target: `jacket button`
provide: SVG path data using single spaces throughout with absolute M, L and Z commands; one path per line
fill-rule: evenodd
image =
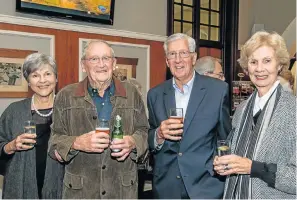
M 93 120 L 96 120 L 97 118 L 97 116 L 93 116 Z
M 180 176 L 176 176 L 177 180 L 178 179 L 182 178 Z
M 105 195 L 106 193 L 106 191 L 104 191 L 100 194 Z
M 183 156 L 182 155 L 181 151 L 180 153 L 178 153 L 179 156 Z
M 69 187 L 72 188 L 72 184 L 69 184 Z
M 104 165 L 103 164 L 102 169 L 106 169 L 106 165 Z

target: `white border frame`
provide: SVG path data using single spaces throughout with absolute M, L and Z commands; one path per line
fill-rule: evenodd
M 147 63 L 146 64 L 146 76 L 147 80 L 146 84 L 147 84 L 146 92 L 148 92 L 150 88 L 150 45 L 135 44 L 119 42 L 105 41 L 108 42 L 108 43 L 116 46 L 129 47 L 133 47 L 142 48 L 146 50 Z M 83 80 L 82 79 L 82 72 L 83 74 L 81 67 L 80 60 L 81 62 L 82 52 L 82 44 L 85 40 L 86 42 L 91 40 L 93 39 L 91 39 L 79 38 L 79 61 L 78 59 L 79 66 L 79 81 Z
M 53 35 L 42 34 L 36 33 L 24 32 L 16 31 L 4 30 L 0 30 L 0 35 L 5 35 L 3 34 L 10 35 L 21 36 L 25 36 L 31 38 L 40 38 L 49 39 L 50 41 L 50 56 L 53 58 L 55 58 L 55 36 Z M 25 50 L 33 50 L 28 48 L 28 49 Z

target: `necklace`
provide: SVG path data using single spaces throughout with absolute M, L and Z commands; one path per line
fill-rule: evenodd
M 35 111 L 39 116 L 43 117 L 47 117 L 51 116 L 53 112 L 53 107 L 48 114 L 44 114 L 40 113 L 38 109 L 37 110 L 34 102 L 34 96 L 36 95 L 33 95 L 32 98 L 32 106 Z M 55 96 L 54 97 L 55 99 Z

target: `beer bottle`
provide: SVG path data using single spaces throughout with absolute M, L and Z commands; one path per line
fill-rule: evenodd
M 123 139 L 122 123 L 122 120 L 120 116 L 118 114 L 115 119 L 114 128 L 112 134 L 112 141 L 119 139 Z M 120 149 L 112 149 L 112 152 L 119 152 L 122 150 Z

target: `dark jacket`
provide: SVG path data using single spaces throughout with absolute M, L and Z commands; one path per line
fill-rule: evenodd
M 139 94 L 134 86 L 127 82 L 120 82 L 114 78 L 115 88 L 115 95 L 111 96 L 112 110 L 110 128 L 112 130 L 114 122 L 115 116 L 119 114 L 122 118 L 124 135 L 130 135 L 135 139 L 137 152 L 133 153 L 123 162 L 119 162 L 110 156 L 110 150 L 106 149 L 103 153 L 89 153 L 71 150 L 71 147 L 76 137 L 96 129 L 97 113 L 96 108 L 87 90 L 87 78 L 84 81 L 67 86 L 60 91 L 56 98 L 53 116 L 52 133 L 50 141 L 50 148 L 56 149 L 61 156 L 68 164 L 66 163 L 63 190 L 63 198 L 85 198 L 92 199 L 111 198 L 116 199 L 125 198 L 137 198 L 137 165 L 136 163 L 140 156 L 144 154 L 147 148 L 147 136 L 148 124 L 144 104 Z
M 229 112 L 228 95 L 228 85 L 222 81 L 200 75 L 196 73 L 184 121 L 183 136 L 180 142 L 166 140 L 160 150 L 155 149 L 154 139 L 156 130 L 160 125 L 162 121 L 168 119 L 169 108 L 176 108 L 175 95 L 175 91 L 172 84 L 172 79 L 150 90 L 148 94 L 148 103 L 150 130 L 149 131 L 149 145 L 150 149 L 154 154 L 155 164 L 153 182 L 153 190 L 155 198 L 163 198 L 172 199 L 181 198 L 181 184 L 184 184 L 186 190 L 190 198 L 197 199 L 214 199 L 221 198 L 223 193 L 224 181 L 220 180 L 214 173 L 213 168 L 213 160 L 216 150 L 216 143 L 217 139 L 226 139 L 231 127 Z

